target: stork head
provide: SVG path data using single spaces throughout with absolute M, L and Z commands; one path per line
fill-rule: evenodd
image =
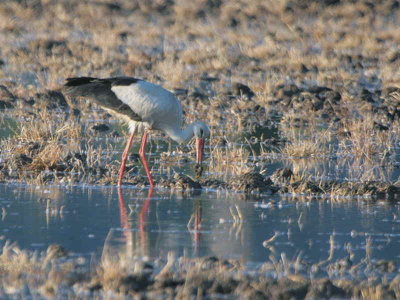
M 209 137 L 210 136 L 210 132 L 209 128 L 204 122 L 198 121 L 194 123 L 193 128 L 193 132 L 196 139 L 196 158 L 197 164 L 201 164 L 203 159 L 204 147 L 205 139 Z

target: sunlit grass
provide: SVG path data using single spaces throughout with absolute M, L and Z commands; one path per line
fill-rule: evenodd
M 67 76 L 94 76 L 101 77 L 125 75 L 147 79 L 171 89 L 178 88 L 187 90 L 187 95 L 180 96 L 187 122 L 197 119 L 205 120 L 212 127 L 212 138 L 208 148 L 208 174 L 229 181 L 231 176 L 241 175 L 253 170 L 267 170 L 269 165 L 255 165 L 256 161 L 284 159 L 284 163 L 302 178 L 322 178 L 330 172 L 320 166 L 336 158 L 338 167 L 348 169 L 346 180 L 365 182 L 372 180 L 389 181 L 397 158 L 399 134 L 398 120 L 388 121 L 385 116 L 372 113 L 376 107 L 367 101 L 361 101 L 358 95 L 366 81 L 376 77 L 377 89 L 382 90 L 381 98 L 392 103 L 399 100 L 398 91 L 384 97 L 383 90 L 389 86 L 396 87 L 400 82 L 397 54 L 400 37 L 396 24 L 387 23 L 384 15 L 377 13 L 373 22 L 369 22 L 370 12 L 364 4 L 351 5 L 344 3 L 324 8 L 329 16 L 317 14 L 321 4 L 313 3 L 303 10 L 288 1 L 250 1 L 245 4 L 223 1 L 217 5 L 202 1 L 195 1 L 189 5 L 185 1 L 144 3 L 119 2 L 113 6 L 105 2 L 64 4 L 42 1 L 36 7 L 16 2 L 5 2 L 0 5 L 0 27 L 4 30 L 2 51 L 7 71 L 4 83 L 18 99 L 12 112 L 7 112 L 8 116 L 20 120 L 21 125 L 13 137 L 2 143 L 2 153 L 30 156 L 33 161 L 21 167 L 11 165 L 11 169 L 44 172 L 59 167 L 70 152 L 86 154 L 85 166 L 81 160 L 75 160 L 72 171 L 85 172 L 103 166 L 109 171 L 102 176 L 103 183 L 111 183 L 118 170 L 118 163 L 111 154 L 103 155 L 102 149 L 109 153 L 115 150 L 113 141 L 97 147 L 91 147 L 93 139 L 87 128 L 86 120 L 115 120 L 90 101 L 67 99 L 68 111 L 50 112 L 45 109 L 47 104 L 36 101 L 36 93 L 59 89 Z M 341 94 L 342 101 L 330 111 L 328 118 L 318 109 L 304 106 L 295 94 L 284 100 L 277 91 L 277 85 L 294 85 L 301 89 L 304 97 L 311 97 L 306 88 L 313 86 L 327 87 Z M 279 116 L 279 143 L 265 147 L 261 144 L 247 145 L 250 129 L 268 123 L 271 111 Z M 183 165 L 193 160 L 186 151 L 170 149 L 162 156 L 161 163 Z M 237 82 L 248 85 L 256 95 L 252 98 L 233 96 L 232 85 Z M 156 24 L 148 21 L 148 17 L 153 13 L 157 13 Z M 73 113 L 80 115 L 75 121 L 65 115 Z M 293 9 L 305 17 L 294 19 Z M 28 145 L 38 143 L 39 147 L 33 151 Z M 384 5 L 376 4 L 379 12 L 386 9 Z M 379 125 L 388 126 L 390 130 L 378 130 Z M 319 101 L 319 95 L 312 95 L 312 100 Z M 262 148 L 259 158 L 254 149 Z M 330 107 L 327 99 L 321 106 Z M 47 14 L 42 16 L 40 6 Z
M 249 167 L 249 160 L 250 152 L 243 147 L 229 146 L 222 148 L 216 147 L 212 149 L 210 155 L 210 159 L 209 172 L 214 173 L 218 176 L 221 176 L 226 179 L 232 176 L 238 175 L 242 175 L 250 171 L 252 167 Z
M 281 284 L 297 286 L 303 284 L 305 292 L 311 293 L 318 289 L 322 294 L 327 284 L 343 297 L 362 297 L 368 299 L 380 299 L 385 295 L 398 295 L 397 279 L 390 277 L 375 278 L 377 274 L 385 274 L 379 268 L 379 263 L 375 263 L 371 256 L 372 238 L 367 236 L 365 243 L 365 256 L 355 260 L 351 245 L 346 246 L 346 254 L 342 257 L 337 257 L 337 249 L 340 245 L 333 234 L 329 237 L 329 248 L 325 258 L 310 265 L 303 258 L 301 254 L 289 257 L 284 253 L 276 252 L 274 245 L 280 242 L 281 236 L 276 234 L 263 243 L 269 255 L 265 262 L 256 268 L 253 266 L 250 273 L 247 267 L 237 260 L 213 257 L 199 258 L 178 257 L 171 251 L 165 259 L 151 260 L 138 254 L 134 244 L 127 242 L 122 247 L 110 246 L 106 240 L 100 260 L 94 260 L 89 264 L 85 257 L 77 255 L 70 255 L 69 251 L 58 245 L 50 245 L 45 252 L 33 252 L 19 248 L 16 244 L 5 242 L 0 250 L 1 292 L 7 295 L 19 296 L 27 293 L 49 297 L 56 297 L 68 295 L 67 300 L 85 295 L 85 297 L 100 296 L 126 297 L 136 295 L 158 297 L 166 293 L 175 297 L 192 297 L 199 293 L 199 284 L 203 287 L 200 292 L 205 296 L 215 294 L 215 286 L 224 286 L 223 295 L 247 296 L 257 291 L 263 295 L 274 293 L 282 293 Z M 266 280 L 271 280 L 266 288 L 258 285 Z M 324 278 L 317 279 L 313 277 L 320 273 L 327 274 Z M 345 265 L 348 259 L 359 263 Z M 301 224 L 300 217 L 297 223 Z

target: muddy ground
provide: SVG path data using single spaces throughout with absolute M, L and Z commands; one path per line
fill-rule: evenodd
M 322 1 L 279 1 L 267 2 L 195 1 L 192 6 L 182 1 L 160 1 L 149 3 L 141 1 L 95 2 L 85 3 L 70 1 L 11 1 L 0 4 L 2 48 L 0 54 L 1 61 L 0 104 L 3 122 L 8 122 L 13 132 L 1 141 L 0 181 L 19 181 L 37 184 L 59 183 L 64 184 L 115 184 L 118 167 L 118 158 L 102 154 L 115 140 L 123 141 L 126 131 L 109 126 L 116 119 L 86 100 L 65 98 L 59 90 L 66 77 L 84 75 L 101 77 L 127 75 L 145 79 L 162 85 L 176 93 L 183 103 L 187 122 L 204 119 L 212 128 L 204 177 L 182 185 L 170 176 L 155 179 L 162 186 L 223 188 L 249 192 L 259 191 L 338 194 L 343 195 L 398 195 L 399 135 L 400 60 L 398 23 L 399 7 L 398 1 Z M 283 158 L 282 164 L 296 175 L 288 184 L 272 184 L 270 164 Z M 174 155 L 163 152 L 159 162 L 184 164 L 193 161 L 189 153 L 193 147 L 181 147 Z M 137 158 L 131 155 L 131 171 L 125 180 L 127 184 L 147 184 L 138 173 Z M 324 176 L 324 165 L 333 161 L 347 170 L 347 174 Z M 89 140 L 95 137 L 105 140 L 105 144 L 93 149 Z

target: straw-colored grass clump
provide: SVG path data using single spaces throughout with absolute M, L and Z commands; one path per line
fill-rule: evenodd
M 247 268 L 236 260 L 229 260 L 213 257 L 192 259 L 184 257 L 177 258 L 173 253 L 169 253 L 166 262 L 158 262 L 147 261 L 115 248 L 105 251 L 99 261 L 91 261 L 90 266 L 84 257 L 70 256 L 65 249 L 58 245 L 50 245 L 46 251 L 40 253 L 23 250 L 8 241 L 2 247 L 0 257 L 0 296 L 5 297 L 42 297 L 75 299 L 82 297 L 156 297 L 192 298 L 197 296 L 208 297 L 216 294 L 243 298 L 266 297 L 271 295 L 275 298 L 298 297 L 337 297 L 341 298 L 360 297 L 382 297 L 393 300 L 398 294 L 399 283 L 397 278 L 377 280 L 371 285 L 370 279 L 357 278 L 359 273 L 364 271 L 363 276 L 373 274 L 386 274 L 380 268 L 379 262 L 375 262 L 370 258 L 371 246 L 371 239 L 366 240 L 366 256 L 356 266 L 345 264 L 347 257 L 334 259 L 336 242 L 332 234 L 329 242 L 331 247 L 326 259 L 311 265 L 305 264 L 299 255 L 291 260 L 283 253 L 279 255 L 271 254 L 266 263 L 246 274 Z M 262 245 L 273 253 L 275 239 L 271 238 Z M 307 273 L 314 274 L 324 272 L 328 277 L 316 280 L 308 277 Z M 333 273 L 338 274 L 335 279 L 329 277 Z M 355 278 L 355 283 L 350 283 L 348 278 Z
M 116 141 L 105 134 L 102 146 L 94 146 L 90 125 L 93 120 L 116 121 L 88 100 L 65 99 L 63 105 L 55 105 L 60 94 L 51 94 L 44 102 L 39 94 L 56 92 L 67 77 L 78 76 L 104 77 L 126 75 L 149 80 L 177 92 L 184 108 L 187 121 L 202 119 L 211 126 L 212 132 L 208 162 L 208 176 L 229 181 L 229 177 L 267 169 L 270 162 L 288 165 L 298 174 L 320 178 L 331 175 L 331 165 L 349 169 L 345 175 L 338 171 L 337 175 L 361 182 L 372 180 L 391 181 L 391 169 L 395 164 L 398 139 L 399 63 L 398 45 L 400 37 L 395 20 L 398 10 L 384 1 L 372 5 L 364 1 L 351 4 L 343 2 L 331 5 L 325 1 L 304 4 L 293 1 L 195 1 L 189 5 L 184 1 L 133 2 L 122 0 L 112 4 L 104 2 L 74 2 L 40 1 L 34 5 L 25 2 L 5 1 L 0 4 L 0 19 L 1 37 L 4 41 L 0 59 L 0 72 L 5 76 L 2 82 L 17 99 L 0 105 L 14 108 L 8 115 L 21 121 L 19 132 L 11 139 L 2 141 L 2 154 L 19 158 L 8 160 L 0 175 L 7 178 L 5 170 L 14 170 L 13 180 L 24 172 L 91 172 L 102 167 L 109 171 L 93 182 L 111 183 L 118 168 L 115 159 Z M 253 128 L 266 128 L 276 122 L 275 138 L 268 147 L 269 152 L 259 151 L 265 141 L 252 132 Z M 182 168 L 188 160 L 185 153 L 176 150 L 174 157 L 168 157 L 168 153 L 163 155 L 161 162 L 179 161 Z M 250 146 L 247 140 L 261 140 Z M 162 149 L 161 142 L 151 149 Z

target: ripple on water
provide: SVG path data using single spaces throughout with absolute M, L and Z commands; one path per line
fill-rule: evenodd
M 60 244 L 71 252 L 83 254 L 100 253 L 105 242 L 117 245 L 129 244 L 140 255 L 157 258 L 165 255 L 170 251 L 191 257 L 204 256 L 240 257 L 250 263 L 264 263 L 271 255 L 279 257 L 284 252 L 290 259 L 300 255 L 311 263 L 319 262 L 327 258 L 334 248 L 333 258 L 338 259 L 348 256 L 350 247 L 355 261 L 360 261 L 366 256 L 366 248 L 370 248 L 373 259 L 394 259 L 399 261 L 398 249 L 400 245 L 400 234 L 396 231 L 398 220 L 393 215 L 399 215 L 399 206 L 351 203 L 336 203 L 329 201 L 311 200 L 302 206 L 294 201 L 283 200 L 277 196 L 269 196 L 255 202 L 250 197 L 244 202 L 238 194 L 205 192 L 193 196 L 157 190 L 148 198 L 148 191 L 131 188 L 122 188 L 122 199 L 114 187 L 49 187 L 45 189 L 20 185 L 0 185 L 0 206 L 4 209 L 1 217 L 3 238 L 0 243 L 6 240 L 16 241 L 21 247 L 36 250 L 44 249 L 51 244 Z

